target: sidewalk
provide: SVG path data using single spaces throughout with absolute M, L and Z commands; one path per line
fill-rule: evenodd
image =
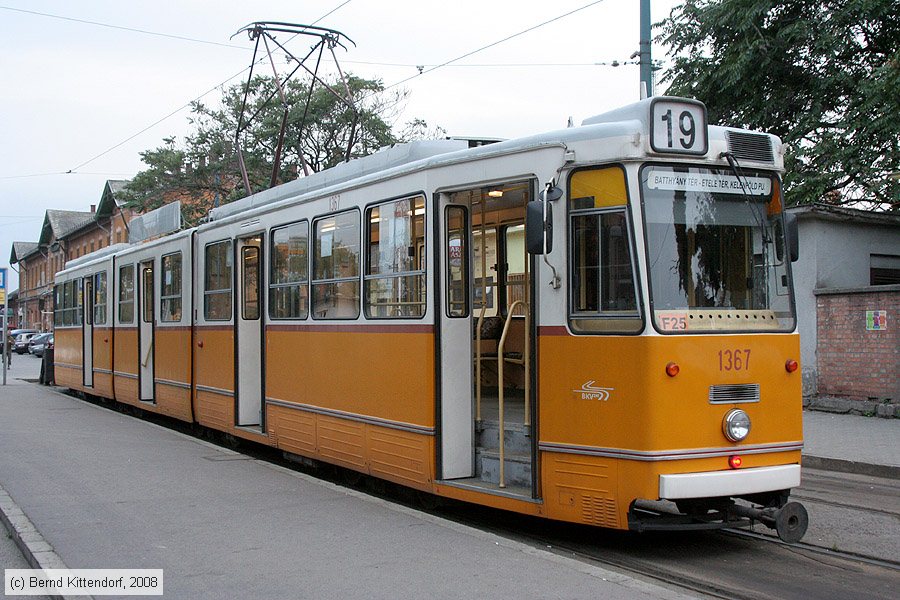
M 685 598 L 682 594 L 377 499 L 254 459 L 131 417 L 96 407 L 26 381 L 38 378 L 39 359 L 14 355 L 7 388 L 0 388 L 0 497 L 6 492 L 44 538 L 32 547 L 47 549 L 70 568 L 164 568 L 167 598 L 275 597 L 362 598 L 430 597 L 529 598 Z M 804 465 L 811 468 L 872 469 L 900 473 L 900 421 L 805 411 Z
M 200 441 L 137 419 L 96 407 L 39 386 L 18 381 L 0 391 L 0 483 L 68 568 L 163 568 L 166 598 L 319 598 L 323 599 L 414 598 L 535 598 L 684 599 L 684 594 L 399 506 Z
M 803 467 L 861 474 L 896 479 L 900 479 L 900 419 L 889 419 L 804 410 L 803 414 L 804 436 Z

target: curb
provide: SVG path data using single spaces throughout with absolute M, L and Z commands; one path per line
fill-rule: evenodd
M 871 476 L 896 480 L 900 480 L 900 467 L 887 465 L 872 464 L 840 459 L 802 455 L 802 467 L 813 469 L 838 472 Z
M 43 537 L 27 516 L 9 495 L 5 489 L 0 484 L 0 520 L 7 529 L 16 545 L 22 553 L 26 560 L 33 569 L 69 569 L 52 547 Z M 49 595 L 50 598 L 56 598 L 64 600 L 92 600 L 93 596 Z

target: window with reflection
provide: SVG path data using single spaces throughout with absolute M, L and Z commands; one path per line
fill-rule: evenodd
M 94 274 L 94 283 L 93 288 L 94 300 L 93 304 L 94 316 L 94 324 L 99 325 L 105 325 L 107 317 L 107 271 L 102 271 Z
M 638 309 L 631 244 L 630 225 L 626 209 L 628 204 L 624 170 L 619 166 L 576 171 L 570 179 L 568 200 L 570 240 L 570 323 L 573 330 L 586 333 L 633 333 L 641 330 L 642 322 Z
M 134 321 L 134 264 L 120 267 L 118 282 L 119 287 L 118 300 L 118 309 L 119 321 L 124 324 L 131 323 Z
M 422 195 L 415 197 L 392 201 L 369 208 L 366 212 L 368 253 L 365 281 L 366 313 L 367 318 L 417 318 L 425 315 L 425 199 Z
M 161 320 L 165 322 L 180 322 L 182 315 L 182 254 L 180 252 L 162 256 L 161 311 Z
M 232 315 L 232 240 L 224 240 L 219 242 L 208 244 L 205 249 L 204 313 L 204 318 L 211 321 L 216 320 L 229 320 Z
M 447 270 L 446 277 L 447 283 L 446 298 L 447 316 L 452 317 L 468 317 L 469 311 L 468 258 L 469 254 L 467 228 L 467 213 L 464 207 L 451 206 L 446 208 L 446 225 L 447 255 L 445 261 Z
M 313 317 L 317 319 L 357 319 L 360 312 L 359 277 L 360 228 L 359 224 L 360 214 L 357 209 L 320 219 L 314 222 L 314 246 L 312 292 Z
M 269 285 L 269 318 L 274 319 L 307 319 L 309 307 L 308 264 L 308 223 L 304 221 L 272 230 L 271 242 L 271 269 Z
M 147 323 L 152 323 L 154 319 L 154 276 L 152 263 L 149 263 L 141 265 L 141 288 L 142 320 Z
M 259 320 L 259 295 L 260 291 L 259 284 L 260 254 L 259 246 L 242 246 L 241 251 L 241 274 L 242 290 L 241 317 L 245 320 Z M 257 243 L 260 238 L 256 238 Z

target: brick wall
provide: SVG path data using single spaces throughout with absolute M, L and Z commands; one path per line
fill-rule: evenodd
M 847 290 L 816 290 L 817 308 L 817 341 L 818 391 L 820 395 L 844 396 L 853 399 L 867 399 L 900 401 L 900 309 L 900 286 L 895 285 Z M 867 311 L 887 311 L 886 330 L 867 330 Z

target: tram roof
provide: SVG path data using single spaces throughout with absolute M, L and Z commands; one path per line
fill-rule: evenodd
M 469 140 L 454 138 L 442 140 L 415 141 L 384 148 L 375 153 L 269 189 L 214 209 L 210 212 L 209 221 L 218 221 L 286 200 L 298 200 L 309 194 L 321 194 L 332 188 L 336 190 L 349 184 L 362 185 L 415 172 L 476 160 L 490 158 L 553 146 L 565 148 L 567 144 L 605 137 L 622 136 L 637 133 L 641 130 L 640 122 L 631 121 L 570 128 L 472 147 Z
M 583 142 L 594 142 L 648 135 L 652 102 L 666 97 L 654 97 L 630 104 L 584 120 L 580 127 L 572 127 L 509 140 L 499 141 L 484 139 L 477 141 L 470 138 L 457 138 L 417 141 L 386 147 L 374 153 L 263 191 L 211 210 L 207 222 L 219 222 L 232 218 L 242 218 L 278 203 L 296 202 L 331 193 L 337 193 L 350 186 L 360 186 L 420 171 L 551 147 L 571 149 Z M 643 144 L 638 143 L 606 144 L 598 148 L 597 160 L 624 160 L 647 155 Z M 714 141 L 724 151 L 726 147 L 726 131 L 739 131 L 739 129 L 709 126 L 710 152 Z M 604 150 L 611 156 L 599 156 Z M 677 160 L 685 157 L 672 156 Z

